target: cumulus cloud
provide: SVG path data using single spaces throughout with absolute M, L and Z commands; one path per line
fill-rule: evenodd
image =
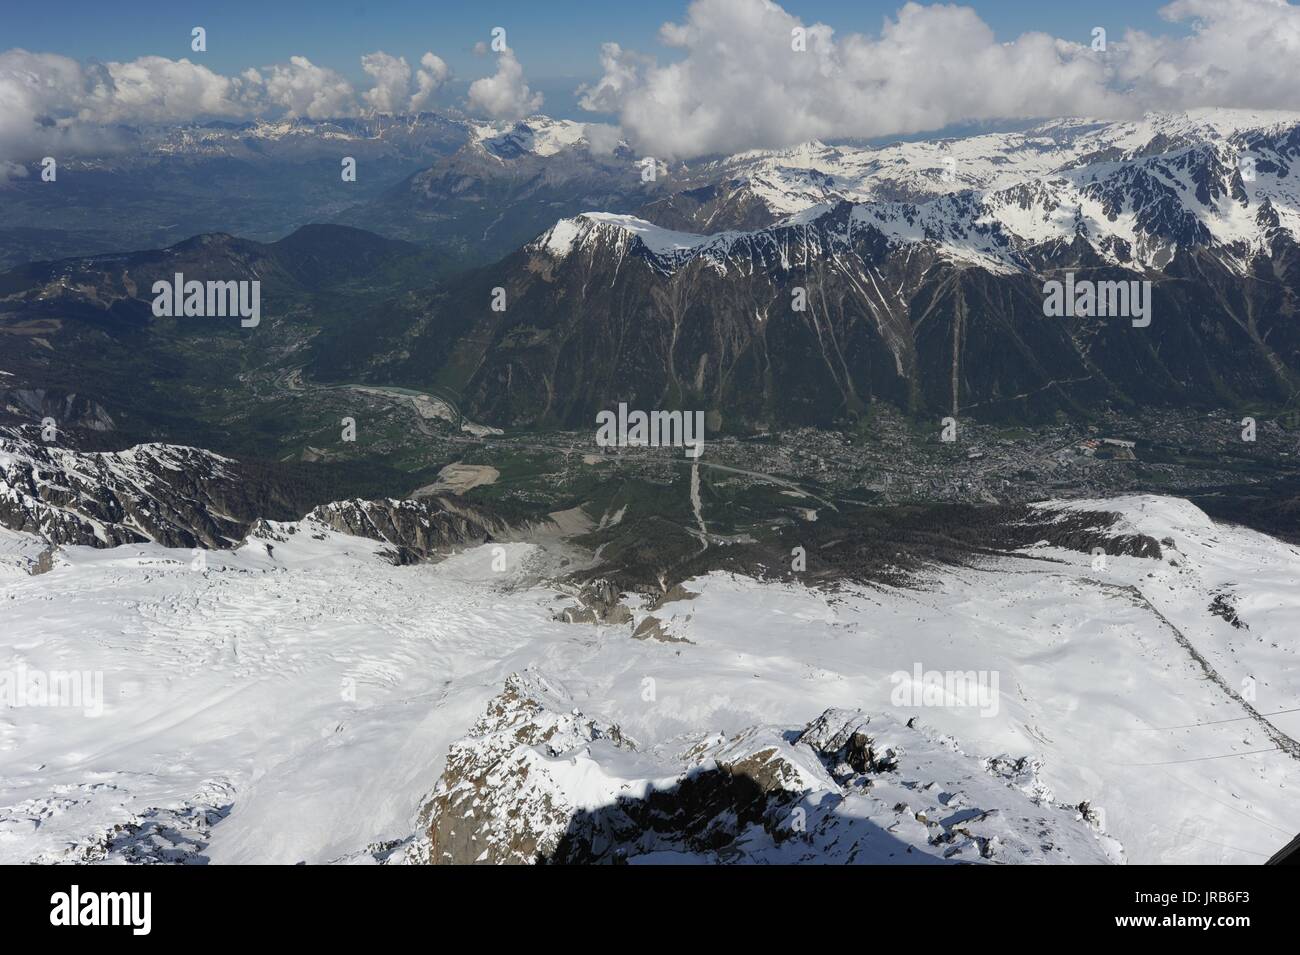
M 266 69 L 263 80 L 264 95 L 267 103 L 282 110 L 285 116 L 295 118 L 323 119 L 351 115 L 356 111 L 355 94 L 350 82 L 340 74 L 328 68 L 316 66 L 306 56 L 291 56 L 288 64 L 279 64 Z
M 1124 37 L 1125 54 L 1117 70 L 1122 81 L 1132 84 L 1135 95 L 1150 108 L 1176 109 L 1201 106 L 1300 109 L 1300 8 L 1282 0 L 1176 0 L 1159 10 L 1164 19 L 1192 25 L 1191 37 L 1153 37 L 1135 30 Z
M 617 42 L 602 43 L 600 60 L 603 72 L 601 79 L 593 86 L 585 85 L 579 88 L 579 105 L 586 110 L 600 112 L 616 112 L 626 95 L 642 81 L 645 71 L 654 66 L 653 58 L 623 49 Z
M 411 81 L 412 70 L 404 57 L 395 57 L 380 51 L 361 56 L 362 69 L 376 81 L 374 87 L 365 93 L 363 98 L 370 107 L 378 112 L 391 113 L 399 112 L 406 104 Z
M 447 82 L 451 76 L 450 68 L 442 59 L 431 52 L 426 52 L 420 60 L 421 68 L 415 72 L 417 88 L 409 102 L 409 109 L 415 113 L 424 108 Z
M 18 177 L 23 163 L 45 156 L 108 151 L 122 143 L 118 125 L 180 123 L 213 118 L 277 117 L 323 119 L 357 115 L 360 103 L 375 111 L 395 113 L 424 108 L 451 77 L 447 64 L 431 52 L 425 53 L 414 73 L 405 59 L 377 51 L 361 57 L 362 68 L 375 84 L 359 96 L 349 79 L 331 68 L 319 66 L 303 55 L 290 57 L 290 61 L 226 76 L 186 59 L 145 56 L 128 62 L 84 63 L 62 55 L 11 49 L 0 53 L 0 181 Z
M 678 158 L 764 146 L 782 146 L 816 138 L 868 137 L 939 129 L 958 122 L 1071 115 L 1126 119 L 1147 109 L 1221 105 L 1295 108 L 1300 69 L 1300 9 L 1280 0 L 1176 0 L 1161 10 L 1167 20 L 1192 23 L 1192 35 L 1152 37 L 1132 30 L 1104 51 L 1093 51 L 1086 36 L 1076 43 L 1035 32 L 1002 43 L 971 7 L 907 3 L 885 21 L 878 36 L 837 35 L 828 24 L 806 24 L 770 0 L 694 0 L 683 21 L 662 26 L 659 39 L 682 54 L 666 65 L 610 42 L 601 49 L 602 79 L 579 90 L 584 109 L 615 113 L 636 147 L 655 155 Z
M 0 159 L 13 164 L 49 154 L 111 149 L 118 137 L 111 124 L 185 121 L 196 116 L 241 116 L 247 109 L 248 83 L 244 77 L 225 77 L 190 61 L 148 56 L 127 63 L 85 64 L 64 56 L 13 49 L 0 53 Z
M 497 69 L 494 75 L 475 80 L 468 89 L 468 101 L 471 108 L 492 118 L 502 120 L 518 120 L 539 110 L 543 102 L 543 96 L 540 92 L 534 93 L 525 80 L 523 68 L 511 50 L 507 49 L 498 54 Z
M 16 177 L 18 168 L 13 161 L 39 157 L 64 135 L 56 126 L 55 115 L 74 112 L 78 99 L 86 95 L 87 79 L 78 62 L 58 55 L 31 53 L 20 48 L 0 53 L 0 181 Z
M 903 4 L 875 34 L 837 34 L 829 24 L 804 23 L 771 0 L 693 0 L 681 21 L 664 24 L 659 37 L 675 54 L 669 63 L 611 42 L 600 48 L 601 78 L 578 92 L 584 109 L 614 115 L 618 126 L 593 125 L 588 135 L 594 148 L 613 149 L 621 135 L 645 154 L 674 159 L 804 141 L 923 132 L 962 122 L 1076 115 L 1106 119 L 1136 116 L 1145 110 L 1219 106 L 1300 109 L 1300 7 L 1283 0 L 1174 0 L 1161 9 L 1163 18 L 1185 29 L 1157 36 L 1112 24 L 1108 50 L 1093 51 L 1086 36 L 1071 41 L 1033 32 L 1002 43 L 971 6 Z M 50 155 L 104 151 L 118 143 L 120 125 L 266 116 L 319 119 L 356 115 L 362 109 L 391 113 L 423 109 L 446 87 L 452 72 L 441 58 L 425 52 L 417 66 L 378 50 L 360 59 L 371 86 L 360 93 L 344 75 L 302 57 L 228 76 L 186 59 L 146 56 L 128 62 L 84 63 L 61 55 L 14 49 L 0 52 L 0 164 L 0 177 L 15 177 L 15 164 Z M 468 107 L 496 119 L 519 119 L 542 108 L 543 96 L 531 88 L 513 51 L 502 50 L 494 73 L 469 86 Z M 793 49 L 797 29 L 804 49 Z
M 385 113 L 416 112 L 425 107 L 450 78 L 451 72 L 446 62 L 431 52 L 425 52 L 420 61 L 420 67 L 414 72 L 415 88 L 412 93 L 412 71 L 405 58 L 392 56 L 381 51 L 362 56 L 362 69 L 375 79 L 375 86 L 363 95 L 364 102 L 374 110 Z
M 120 122 L 160 123 L 187 120 L 199 115 L 212 116 L 237 116 L 245 111 L 240 99 L 243 85 L 240 79 L 227 77 L 185 59 L 176 60 L 155 56 L 146 56 L 127 63 L 112 62 L 105 65 L 106 76 L 93 77 L 93 88 L 81 111 L 81 118 L 105 123 Z
M 208 118 L 243 118 L 272 112 L 293 117 L 319 118 L 348 115 L 355 110 L 354 93 L 348 81 L 336 72 L 316 66 L 304 57 L 292 57 L 288 63 L 227 77 L 186 59 L 145 56 L 128 62 L 84 63 L 59 55 L 14 49 L 0 52 L 0 160 L 23 162 L 48 154 L 82 153 L 112 148 L 118 139 L 114 124 L 178 123 Z

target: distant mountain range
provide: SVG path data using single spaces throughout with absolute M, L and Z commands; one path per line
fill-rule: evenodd
M 43 182 L 38 164 L 29 164 L 26 177 L 0 183 L 0 269 L 33 260 L 163 247 L 201 233 L 225 232 L 263 241 L 278 239 L 304 224 L 331 221 L 355 205 L 372 201 L 438 156 L 455 150 L 467 139 L 466 123 L 453 117 L 424 113 L 417 116 L 338 120 L 232 123 L 222 122 L 176 127 L 118 128 L 118 149 L 102 155 L 59 157 L 56 182 Z M 344 156 L 357 160 L 356 182 L 343 182 L 341 164 Z
M 884 400 L 912 414 L 1036 421 L 1112 408 L 1136 412 L 1146 405 L 1271 408 L 1291 402 L 1300 384 L 1300 333 L 1297 329 L 1300 116 L 1205 110 L 1108 124 L 1063 119 L 1020 132 L 879 147 L 821 144 L 666 166 L 644 182 L 639 157 L 621 143 L 606 155 L 592 149 L 582 124 L 536 117 L 520 124 L 492 125 L 422 116 L 404 123 L 219 126 L 153 140 L 147 155 L 277 163 L 284 155 L 323 157 L 364 147 L 413 157 L 463 141 L 456 149 L 345 212 L 381 231 L 433 239 L 438 253 L 338 226 L 314 226 L 269 246 L 221 235 L 193 239 L 159 251 L 27 265 L 0 276 L 0 326 L 29 350 L 9 353 L 6 370 L 28 388 L 52 386 L 40 372 L 44 332 L 83 336 L 85 365 L 66 352 L 60 375 L 73 380 L 85 369 L 112 383 L 96 336 L 116 337 L 136 358 L 152 355 L 159 368 L 210 334 L 239 366 L 251 356 L 229 331 L 178 326 L 160 339 L 148 313 L 147 281 L 182 266 L 196 277 L 263 279 L 272 326 L 259 332 L 257 360 L 300 369 L 311 378 L 446 389 L 473 418 L 506 427 L 589 427 L 597 411 L 626 400 L 632 407 L 709 411 L 710 427 L 743 432 L 786 424 L 844 424 Z M 1124 317 L 1044 315 L 1045 281 L 1151 282 L 1150 325 L 1138 328 Z M 115 419 L 122 395 L 71 385 Z M 453 275 L 457 264 L 505 246 L 501 260 Z M 505 311 L 490 307 L 503 289 Z
M 607 154 L 592 149 L 582 123 L 534 117 L 515 124 L 469 124 L 464 145 L 398 184 L 372 203 L 354 208 L 341 220 L 380 232 L 449 245 L 469 261 L 488 262 L 500 258 L 552 225 L 557 219 L 593 209 L 630 212 L 665 193 L 672 185 L 659 180 L 643 181 L 638 157 L 622 142 Z
M 879 399 L 915 413 L 1037 420 L 1109 406 L 1135 411 L 1148 403 L 1212 407 L 1285 403 L 1297 392 L 1300 346 L 1296 320 L 1300 184 L 1291 169 L 1300 151 L 1300 119 L 1222 112 L 1149 118 L 1138 124 L 1053 123 L 1025 133 L 873 149 L 813 145 L 781 153 L 750 153 L 705 167 L 721 178 L 646 204 L 638 217 L 601 211 L 565 219 L 501 262 L 451 284 L 435 342 L 408 341 L 405 355 L 352 370 L 397 381 L 436 381 L 462 391 L 468 412 L 498 425 L 575 427 L 623 399 L 636 407 L 702 408 L 715 413 L 715 424 L 743 431 L 781 423 L 824 424 L 853 419 Z M 1044 283 L 1069 274 L 1082 281 L 1152 282 L 1151 325 L 1141 328 L 1114 317 L 1044 317 Z M 487 308 L 491 288 L 505 288 L 510 306 L 502 313 Z M 391 357 L 391 341 L 375 351 Z

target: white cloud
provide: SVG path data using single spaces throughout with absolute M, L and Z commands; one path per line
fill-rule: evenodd
M 120 139 L 114 124 L 178 123 L 207 118 L 244 118 L 272 111 L 291 116 L 324 117 L 346 115 L 355 111 L 354 93 L 348 81 L 336 72 L 316 66 L 304 57 L 292 57 L 288 63 L 226 77 L 190 60 L 148 56 L 127 62 L 84 64 L 65 56 L 14 49 L 0 52 L 0 160 L 24 162 L 48 154 L 56 156 L 113 149 Z
M 244 77 L 228 78 L 187 60 L 147 56 L 127 63 L 85 64 L 60 55 L 13 49 L 0 53 L 0 161 L 27 161 L 48 154 L 58 155 L 113 148 L 119 136 L 110 124 L 185 121 L 197 116 L 239 116 L 247 111 L 248 82 Z
M 376 80 L 374 87 L 363 95 L 363 99 L 372 109 L 386 113 L 417 112 L 426 107 L 450 78 L 451 72 L 446 62 L 431 52 L 424 53 L 420 61 L 420 68 L 414 71 L 415 88 L 412 93 L 412 71 L 405 58 L 392 56 L 381 51 L 362 56 L 362 69 Z
M 362 69 L 375 79 L 375 86 L 362 97 L 372 109 L 386 113 L 417 112 L 425 107 L 450 78 L 451 72 L 446 62 L 431 52 L 425 52 L 420 61 L 420 68 L 414 72 L 416 87 L 412 93 L 412 71 L 405 58 L 397 57 L 379 51 L 362 57 Z
M 533 92 L 526 82 L 522 67 L 511 50 L 507 49 L 498 54 L 497 71 L 491 76 L 478 79 L 469 87 L 468 100 L 471 108 L 498 120 L 516 120 L 538 111 L 543 103 L 543 94 Z
M 627 93 L 642 81 L 644 71 L 654 65 L 653 58 L 625 50 L 617 42 L 602 43 L 600 58 L 603 74 L 600 80 L 593 86 L 585 85 L 579 88 L 579 104 L 583 109 L 599 112 L 611 112 L 616 111 Z
M 4 160 L 0 160 L 0 186 L 12 179 L 26 178 L 28 174 L 27 168 L 20 164 Z
M 81 110 L 82 119 L 98 122 L 162 123 L 187 120 L 197 116 L 239 116 L 245 109 L 238 101 L 243 80 L 218 74 L 207 68 L 184 59 L 174 60 L 156 56 L 146 56 L 127 63 L 112 62 L 105 65 L 109 82 L 96 82 L 88 101 Z
M 660 39 L 682 55 L 666 65 L 612 43 L 602 47 L 603 78 L 579 91 L 584 109 L 616 113 L 626 134 L 640 150 L 659 156 L 681 157 L 795 143 L 815 138 L 865 137 L 940 129 L 956 122 L 1069 115 L 1124 118 L 1151 108 L 1186 108 L 1205 105 L 1295 108 L 1300 81 L 1300 9 L 1281 0 L 1177 0 L 1161 11 L 1171 21 L 1193 21 L 1193 36 L 1153 37 L 1130 31 L 1103 53 L 1091 50 L 1088 36 L 1072 42 L 1033 32 L 1002 43 L 971 7 L 907 3 L 885 21 L 879 36 L 836 35 L 830 25 L 806 24 L 769 0 L 694 0 L 683 21 L 662 26 Z M 792 49 L 792 30 L 805 29 L 805 51 Z
M 409 108 L 412 112 L 417 112 L 425 107 L 450 78 L 451 74 L 450 68 L 442 59 L 431 52 L 426 52 L 421 59 L 421 67 L 416 73 L 417 90 L 410 99 Z
M 385 113 L 396 113 L 402 111 L 409 93 L 412 71 L 404 57 L 395 57 L 380 51 L 361 56 L 362 69 L 375 80 L 375 86 L 363 95 L 365 102 L 374 110 Z
M 1282 0 L 1173 0 L 1160 13 L 1186 30 L 1158 36 L 1112 24 L 1108 51 L 1094 52 L 1086 35 L 1074 42 L 1032 32 L 1002 43 L 971 7 L 906 3 L 874 35 L 838 34 L 826 24 L 805 24 L 770 0 L 694 0 L 680 22 L 664 24 L 659 36 L 676 53 L 671 63 L 607 42 L 601 49 L 602 78 L 579 91 L 583 108 L 615 114 L 619 128 L 594 126 L 588 138 L 606 149 L 622 134 L 645 153 L 668 159 L 793 143 L 815 138 L 865 137 L 936 130 L 959 122 L 1072 115 L 1119 119 L 1153 109 L 1219 106 L 1300 109 L 1300 7 Z M 425 109 L 450 80 L 451 71 L 441 58 L 426 52 L 417 67 L 377 50 L 360 61 L 373 86 L 359 93 L 342 74 L 297 55 L 286 62 L 227 76 L 187 59 L 146 56 L 128 62 L 84 63 L 61 55 L 13 49 L 0 53 L 0 162 L 27 162 L 44 156 L 113 149 L 121 137 L 117 124 L 169 123 L 216 117 L 288 116 L 316 119 L 355 115 L 359 106 L 386 112 Z M 543 96 L 531 89 L 512 50 L 498 53 L 495 73 L 470 85 L 469 108 L 497 119 L 517 119 L 541 109 Z M 806 29 L 806 52 L 791 49 L 791 30 Z
M 75 109 L 77 99 L 85 94 L 86 78 L 78 61 L 52 54 L 39 54 L 13 48 L 0 54 L 0 161 L 6 171 L 4 179 L 16 177 L 12 160 L 25 160 L 39 156 L 62 136 L 53 125 L 53 117 L 59 113 L 66 114 Z
M 13 49 L 0 52 L 0 181 L 17 177 L 16 164 L 43 157 L 109 151 L 123 143 L 116 125 L 180 123 L 211 118 L 241 119 L 264 116 L 322 119 L 357 115 L 359 96 L 346 76 L 296 55 L 287 62 L 226 76 L 188 60 L 146 56 L 128 62 L 84 63 L 61 55 Z M 375 82 L 359 98 L 368 108 L 384 112 L 422 109 L 451 77 L 446 63 L 429 51 L 414 74 L 405 60 L 379 51 L 361 57 L 362 68 Z
M 265 70 L 264 95 L 267 103 L 282 110 L 286 116 L 293 118 L 323 119 L 351 115 L 356 111 L 355 95 L 351 83 L 340 74 L 328 68 L 317 66 L 304 56 L 292 56 L 287 64 L 274 65 Z
M 589 123 L 584 126 L 583 134 L 587 141 L 591 152 L 596 155 L 610 155 L 618 148 L 623 138 L 622 131 L 619 127 L 607 124 Z
M 1191 24 L 1193 32 L 1189 38 L 1153 37 L 1137 31 L 1125 35 L 1126 55 L 1118 71 L 1122 81 L 1132 84 L 1135 93 L 1148 107 L 1173 109 L 1204 106 L 1230 106 L 1263 109 L 1300 109 L 1300 8 L 1282 0 L 1176 0 L 1161 9 L 1161 16 L 1172 22 Z

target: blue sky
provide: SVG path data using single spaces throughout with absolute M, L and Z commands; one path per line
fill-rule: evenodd
M 493 64 L 471 50 L 495 26 L 503 26 L 533 85 L 548 93 L 567 86 L 554 80 L 599 76 L 598 51 L 602 41 L 613 40 L 627 47 L 672 58 L 656 41 L 660 23 L 683 18 L 686 0 L 477 0 L 473 2 L 326 0 L 223 0 L 207 3 L 154 0 L 136 0 L 110 5 L 101 0 L 62 0 L 58 4 L 12 3 L 0 17 L 0 49 L 18 47 L 86 59 L 125 60 L 152 54 L 174 58 L 191 57 L 224 74 L 284 60 L 298 53 L 360 81 L 359 55 L 377 49 L 415 61 L 427 49 L 446 59 L 460 80 L 470 80 L 491 72 Z M 1086 43 L 1092 26 L 1104 25 L 1114 37 L 1130 26 L 1154 33 L 1187 32 L 1184 26 L 1165 23 L 1157 12 L 1164 3 L 1097 0 L 1084 4 L 1033 0 L 980 0 L 971 4 L 1004 41 L 1034 29 Z M 883 17 L 896 11 L 902 0 L 785 0 L 780 5 L 806 22 L 823 21 L 841 32 L 878 32 Z M 208 53 L 191 55 L 188 35 L 195 24 L 208 29 Z

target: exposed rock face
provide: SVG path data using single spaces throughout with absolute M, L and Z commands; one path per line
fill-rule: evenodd
M 666 627 L 665 623 L 655 616 L 650 615 L 643 618 L 635 628 L 632 635 L 633 639 L 644 640 L 649 639 L 671 643 L 691 643 L 689 639 L 674 634 Z
M 1031 528 L 1051 545 L 1085 553 L 1095 553 L 1099 550 L 1109 556 L 1124 556 L 1160 560 L 1164 555 L 1161 543 L 1149 535 L 1120 533 L 1113 529 L 1118 519 L 1116 513 L 1100 511 L 1083 511 L 1067 508 L 1054 511 L 1047 505 L 1031 505 L 1023 525 Z M 1173 547 L 1173 541 L 1166 539 L 1165 546 Z
M 0 433 L 0 525 L 38 535 L 53 544 L 74 544 L 104 547 L 151 540 L 172 547 L 228 548 L 241 539 L 248 523 L 254 518 L 252 494 L 240 479 L 234 460 L 191 447 L 155 444 L 140 445 L 122 452 L 77 452 L 12 433 Z
M 1273 865 L 1295 865 L 1300 864 L 1300 835 L 1299 834 L 1270 858 L 1266 864 Z
M 295 517 L 288 492 L 282 494 L 273 483 L 246 475 L 238 462 L 201 449 L 152 443 L 117 452 L 80 452 L 44 443 L 18 431 L 0 432 L 0 526 L 37 535 L 50 544 L 107 547 L 151 541 L 170 547 L 223 549 L 235 546 L 251 533 L 267 534 L 266 516 Z M 337 531 L 391 544 L 390 557 L 399 564 L 419 561 L 448 546 L 481 543 L 509 529 L 503 521 L 456 498 L 449 496 L 419 500 L 349 500 L 318 506 L 308 515 Z
M 19 415 L 40 418 L 52 417 L 64 428 L 74 427 L 97 431 L 112 431 L 116 426 L 114 420 L 99 403 L 77 393 L 41 388 L 30 389 L 16 388 L 0 392 L 0 409 Z
M 30 568 L 29 573 L 33 576 L 37 576 L 41 574 L 47 573 L 55 567 L 55 556 L 57 553 L 57 547 L 50 545 L 45 548 L 37 555 Z
M 308 516 L 340 532 L 385 542 L 392 545 L 391 557 L 398 564 L 410 564 L 429 557 L 448 546 L 483 543 L 508 530 L 506 524 L 482 510 L 449 496 L 414 500 L 389 499 L 370 501 L 356 499 L 329 503 L 315 508 Z
M 664 592 L 647 608 L 652 612 L 661 609 L 664 605 L 675 602 L 690 600 L 699 595 L 688 590 L 679 583 L 675 583 Z
M 543 681 L 512 675 L 466 738 L 452 745 L 443 775 L 421 815 L 421 827 L 427 831 L 428 843 L 417 850 L 420 860 L 436 863 L 527 863 L 553 851 L 571 818 L 573 807 L 567 799 L 557 801 L 558 790 L 546 764 L 570 752 L 597 742 L 616 749 L 631 748 L 617 727 L 586 718 L 576 711 L 565 713 L 558 695 Z
M 796 734 L 779 727 L 753 727 L 727 739 L 719 734 L 689 738 L 645 752 L 616 728 L 571 709 L 553 688 L 536 676 L 514 674 L 465 738 L 453 745 L 444 772 L 420 818 L 424 837 L 407 850 L 407 861 L 436 863 L 594 863 L 706 861 L 710 862 L 901 863 L 905 862 L 1106 863 L 1122 861 L 1122 850 L 1075 807 L 1055 807 L 1051 792 L 1038 781 L 1036 762 L 1003 758 L 982 762 L 962 753 L 954 742 L 888 717 L 830 709 Z
M 584 585 L 577 597 L 578 605 L 561 610 L 556 618 L 568 623 L 609 624 L 620 624 L 628 622 L 632 619 L 631 611 L 621 602 L 622 594 L 612 581 L 603 578 L 591 581 Z

